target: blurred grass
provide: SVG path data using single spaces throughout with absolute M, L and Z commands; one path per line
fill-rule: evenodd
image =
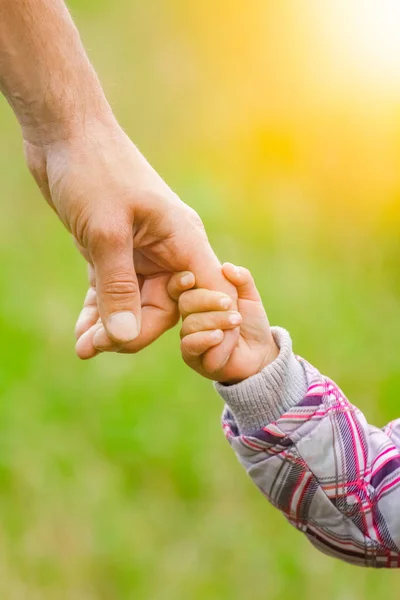
M 176 330 L 136 357 L 104 356 L 83 364 L 74 357 L 73 326 L 86 288 L 85 269 L 64 230 L 40 197 L 24 166 L 18 129 L 4 100 L 0 102 L 2 209 L 0 223 L 0 391 L 0 597 L 8 599 L 192 600 L 312 598 L 322 596 L 328 600 L 372 599 L 397 595 L 397 574 L 354 569 L 320 555 L 267 504 L 239 467 L 219 429 L 221 405 L 209 382 L 201 380 L 181 363 Z M 117 114 L 130 135 L 182 198 L 199 210 L 220 257 L 250 266 L 257 280 L 272 322 L 289 328 L 295 341 L 295 349 L 332 377 L 378 426 L 398 415 L 400 310 L 399 241 L 397 222 L 400 184 L 398 106 L 392 100 L 377 106 L 354 87 L 343 88 L 334 98 L 323 97 L 324 80 L 313 74 L 314 61 L 301 42 L 311 25 L 296 20 L 288 2 L 221 2 L 217 9 L 211 2 L 187 4 L 179 1 L 74 0 L 70 6 Z

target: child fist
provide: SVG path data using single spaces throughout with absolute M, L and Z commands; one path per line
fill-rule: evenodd
M 261 299 L 250 272 L 244 268 L 225 263 L 222 268 L 224 276 L 238 289 L 238 311 L 231 310 L 232 304 L 231 298 L 223 293 L 202 289 L 194 289 L 195 279 L 192 273 L 179 273 L 172 276 L 169 285 L 169 294 L 177 301 L 182 318 L 181 341 L 181 350 L 184 361 L 193 369 L 205 377 L 228 384 L 237 383 L 259 372 L 279 355 L 279 350 L 275 343 Z M 241 328 L 237 345 L 231 354 L 217 360 L 212 350 L 222 342 L 225 331 L 237 328 Z

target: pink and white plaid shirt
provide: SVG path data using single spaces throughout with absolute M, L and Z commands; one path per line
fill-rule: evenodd
M 334 382 L 323 376 L 307 362 L 297 357 L 302 366 L 307 380 L 307 393 L 299 402 L 277 419 L 250 435 L 241 434 L 231 411 L 226 407 L 223 417 L 223 425 L 226 436 L 247 472 L 262 492 L 286 517 L 291 524 L 306 535 L 313 545 L 325 553 L 356 565 L 383 568 L 400 567 L 400 419 L 381 429 L 369 425 L 361 412 L 349 402 Z

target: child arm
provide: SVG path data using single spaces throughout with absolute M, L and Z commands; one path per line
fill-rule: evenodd
M 240 461 L 263 494 L 282 512 L 292 525 L 307 535 L 312 544 L 325 553 L 356 565 L 375 567 L 400 567 L 400 419 L 381 430 L 368 424 L 363 414 L 347 400 L 335 383 L 321 374 L 305 361 L 293 355 L 289 333 L 276 327 L 272 332 L 280 349 L 279 357 L 260 373 L 236 385 L 231 386 L 215 385 L 226 403 L 223 419 L 225 433 Z

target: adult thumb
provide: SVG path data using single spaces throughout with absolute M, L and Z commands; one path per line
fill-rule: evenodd
M 97 298 L 99 311 L 107 336 L 117 344 L 123 345 L 135 339 L 140 334 L 141 320 L 141 303 L 140 290 L 134 266 L 133 255 L 133 245 L 132 234 L 124 236 L 107 233 L 101 237 L 101 242 L 97 241 L 90 249 L 91 256 L 95 270 Z

